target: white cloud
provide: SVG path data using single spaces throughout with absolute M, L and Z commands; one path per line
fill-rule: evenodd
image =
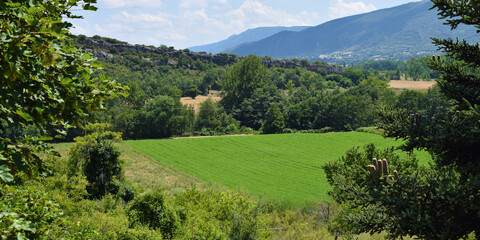
M 98 2 L 102 8 L 112 8 L 133 7 L 145 7 L 156 8 L 164 6 L 164 4 L 159 0 L 99 0 Z
M 207 7 L 207 0 L 181 0 L 179 6 L 182 8 L 203 8 Z
M 223 4 L 227 4 L 227 0 L 181 0 L 179 6 L 182 8 L 190 9 L 193 8 L 207 8 L 210 4 L 210 2 Z
M 159 23 L 162 25 L 173 26 L 173 22 L 169 19 L 176 17 L 175 16 L 165 13 L 159 12 L 155 14 L 143 13 L 135 14 L 131 14 L 125 11 L 124 11 L 119 14 L 113 16 L 112 19 L 117 21 L 121 21 L 126 23 L 135 24 L 155 23 Z
M 135 43 L 159 46 L 163 44 L 168 45 L 174 45 L 174 43 L 180 43 L 188 40 L 188 38 L 179 24 L 184 17 L 162 12 L 157 12 L 153 14 L 144 12 L 136 13 L 131 13 L 123 10 L 122 12 L 114 15 L 111 18 L 115 24 L 110 24 L 104 29 L 103 29 L 106 35 L 116 37 L 124 41 L 135 44 Z
M 318 16 L 318 14 L 304 12 L 300 14 L 290 14 L 284 11 L 267 6 L 256 0 L 246 0 L 239 8 L 231 11 L 226 14 L 226 21 L 230 23 L 235 30 L 245 30 L 248 28 L 263 26 L 283 26 L 306 25 L 311 25 L 316 24 L 311 20 L 316 21 L 311 16 Z
M 365 4 L 365 3 L 361 1 L 353 2 L 346 2 L 342 0 L 334 0 L 333 4 L 329 7 L 331 20 L 332 19 L 340 18 L 342 17 L 354 15 L 368 12 L 373 11 L 377 9 L 374 5 L 370 4 Z
M 90 35 L 97 34 L 104 36 L 117 38 L 123 41 L 155 45 L 163 44 L 180 48 L 209 43 L 222 40 L 233 34 L 237 34 L 251 28 L 263 26 L 283 26 L 316 25 L 325 19 L 316 12 L 306 11 L 296 13 L 266 5 L 259 0 L 243 0 L 232 9 L 233 1 L 225 0 L 182 0 L 174 2 L 164 1 L 161 9 L 143 7 L 148 5 L 155 6 L 160 6 L 159 1 L 139 0 L 99 0 L 99 4 L 110 4 L 109 7 L 117 9 L 104 11 L 105 15 L 87 25 L 78 24 L 82 29 L 78 28 L 76 32 L 80 34 Z
M 74 23 L 72 28 L 70 29 L 71 33 L 75 34 L 76 35 L 80 35 L 80 34 L 84 35 L 88 35 L 89 33 L 89 31 L 83 27 L 79 26 L 79 25 Z

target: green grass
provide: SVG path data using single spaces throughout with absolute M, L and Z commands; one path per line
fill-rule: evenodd
M 390 139 L 386 139 L 376 134 L 356 132 L 348 132 L 344 133 L 314 134 L 292 134 L 270 135 L 235 136 L 158 140 L 125 141 L 128 145 L 140 152 L 150 156 L 163 164 L 182 171 L 208 183 L 216 184 L 253 195 L 297 206 L 309 201 L 330 200 L 327 193 L 330 189 L 321 166 L 326 162 L 338 159 L 351 147 L 360 146 L 373 142 L 380 148 L 392 146 L 398 146 L 400 142 Z M 419 156 L 423 163 L 427 162 L 429 158 L 427 153 L 421 152 Z

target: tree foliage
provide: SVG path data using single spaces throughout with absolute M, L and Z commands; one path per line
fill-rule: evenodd
M 273 103 L 269 108 L 267 112 L 265 117 L 266 117 L 261 129 L 264 134 L 282 133 L 285 126 L 283 114 L 277 104 Z
M 86 189 L 92 199 L 100 199 L 108 193 L 116 194 L 126 201 L 132 200 L 134 196 L 132 189 L 124 181 L 122 163 L 119 158 L 120 154 L 119 150 L 112 144 L 121 140 L 121 134 L 114 132 L 107 131 L 108 124 L 90 124 L 85 127 L 85 131 L 90 133 L 86 135 L 75 139 L 76 143 L 72 147 L 69 153 L 70 157 L 69 162 L 71 176 L 75 175 L 79 173 L 84 175 L 89 183 Z
M 178 217 L 176 213 L 167 203 L 161 190 L 157 189 L 140 196 L 134 200 L 127 210 L 128 219 L 131 226 L 138 225 L 144 225 L 152 229 L 159 230 L 162 234 L 163 238 L 168 239 L 173 239 L 176 233 L 179 223 Z
M 227 108 L 238 108 L 242 101 L 252 95 L 255 89 L 263 87 L 265 85 L 267 78 L 267 69 L 262 63 L 261 58 L 253 55 L 251 55 L 232 66 L 227 72 L 225 80 L 221 83 L 222 89 L 225 93 L 225 96 L 222 100 L 222 104 Z
M 46 131 L 45 124 L 51 125 L 53 130 L 60 130 L 76 125 L 93 111 L 100 109 L 105 98 L 116 95 L 122 89 L 115 81 L 107 79 L 103 76 L 95 77 L 90 76 L 97 67 L 91 56 L 78 50 L 69 43 L 69 28 L 73 25 L 62 18 L 80 18 L 71 13 L 73 8 L 78 7 L 89 10 L 96 10 L 92 5 L 96 0 L 72 1 L 64 1 L 60 0 L 46 1 L 37 0 L 27 1 L 15 1 L 7 0 L 0 3 L 0 64 L 2 73 L 0 77 L 0 132 L 5 133 L 6 129 L 34 125 L 42 131 L 42 136 L 56 136 L 56 131 Z M 32 177 L 37 171 L 42 170 L 42 163 L 37 154 L 46 148 L 38 141 L 52 138 L 32 138 L 28 135 L 18 139 L 0 138 L 0 165 L 6 165 L 16 177 L 20 171 Z

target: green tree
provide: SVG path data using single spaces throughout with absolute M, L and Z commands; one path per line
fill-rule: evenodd
M 351 80 L 353 84 L 353 85 L 357 86 L 356 85 L 360 84 L 361 81 L 365 79 L 365 75 L 363 70 L 361 69 L 348 68 L 344 70 L 343 76 Z
M 41 130 L 43 136 L 56 136 L 63 129 L 77 125 L 91 112 L 101 108 L 104 99 L 113 96 L 122 91 L 117 83 L 102 76 L 92 77 L 91 73 L 98 68 L 90 55 L 76 49 L 69 41 L 71 23 L 64 21 L 64 18 L 81 18 L 72 14 L 72 9 L 79 7 L 88 10 L 96 10 L 92 5 L 96 0 L 78 0 L 66 1 L 60 0 L 44 1 L 40 0 L 22 1 L 5 0 L 0 2 L 0 66 L 2 74 L 0 76 L 0 131 L 2 135 L 0 139 L 0 165 L 8 168 L 10 173 L 17 177 L 18 173 L 22 172 L 31 177 L 43 169 L 43 163 L 37 155 L 47 148 L 41 142 L 51 137 L 33 138 L 27 136 L 15 140 L 4 137 L 5 129 L 35 125 Z M 52 132 L 47 132 L 45 124 L 53 125 Z
M 135 120 L 137 124 L 134 129 L 135 129 L 139 138 L 164 138 L 184 134 L 190 127 L 190 121 L 194 120 L 189 116 L 193 116 L 193 110 L 190 110 L 181 103 L 179 99 L 171 98 L 173 97 L 159 95 L 145 104 L 145 105 L 138 114 Z
M 202 93 L 198 88 L 196 85 L 192 84 L 185 90 L 185 93 L 184 91 L 185 96 L 190 97 L 193 99 L 195 99 L 197 95 Z
M 282 133 L 285 126 L 284 119 L 283 115 L 279 108 L 277 104 L 273 103 L 269 108 L 266 114 L 264 122 L 261 129 L 264 134 Z
M 196 129 L 198 130 L 202 130 L 202 128 L 213 130 L 220 125 L 220 121 L 217 119 L 219 112 L 220 108 L 218 107 L 218 103 L 217 103 L 210 98 L 208 98 L 208 99 L 201 103 L 196 123 Z
M 238 109 L 235 109 L 234 114 L 235 119 L 239 120 L 243 125 L 257 130 L 261 127 L 265 118 L 265 115 L 269 107 L 272 103 L 276 103 L 280 104 L 283 100 L 283 96 L 280 95 L 278 90 L 272 85 L 262 88 L 255 89 L 250 97 L 247 98 L 242 101 Z
M 465 41 L 434 39 L 438 47 L 446 53 L 446 57 L 432 57 L 429 62 L 431 68 L 442 74 L 438 84 L 441 92 L 451 101 L 452 105 L 444 104 L 427 108 L 427 112 L 407 114 L 406 109 L 382 109 L 380 128 L 385 130 L 385 136 L 406 140 L 402 148 L 406 150 L 425 149 L 432 155 L 433 161 L 430 167 L 416 167 L 414 161 L 402 170 L 397 165 L 389 168 L 398 171 L 398 178 L 393 176 L 388 171 L 379 178 L 373 165 L 369 167 L 373 174 L 368 175 L 366 165 L 370 159 L 352 156 L 354 167 L 344 172 L 335 162 L 327 166 L 327 175 L 335 189 L 343 189 L 341 194 L 333 190 L 334 199 L 345 206 L 343 218 L 335 222 L 336 226 L 342 226 L 355 232 L 378 232 L 387 230 L 392 238 L 408 235 L 428 239 L 455 239 L 464 238 L 474 231 L 476 238 L 480 239 L 480 176 L 480 164 L 478 152 L 480 145 L 480 60 L 480 48 L 478 44 L 470 44 Z M 447 19 L 447 23 L 454 29 L 460 24 L 472 25 L 480 30 L 479 1 L 467 1 L 431 0 L 441 17 Z M 368 155 L 368 158 L 386 158 L 396 163 L 395 156 Z M 351 181 L 344 181 L 352 176 L 357 176 Z
M 127 208 L 127 214 L 129 223 L 132 227 L 136 225 L 144 225 L 152 229 L 159 230 L 162 234 L 163 238 L 168 239 L 173 239 L 179 226 L 179 220 L 175 211 L 167 203 L 161 190 L 157 189 L 146 193 L 136 198 Z
M 86 189 L 92 199 L 100 199 L 108 193 L 117 194 L 125 201 L 133 200 L 134 194 L 130 186 L 124 183 L 124 179 L 122 167 L 122 163 L 119 158 L 120 154 L 119 150 L 112 143 L 121 141 L 121 134 L 105 130 L 110 126 L 107 124 L 100 124 L 88 124 L 84 130 L 90 133 L 84 136 L 75 138 L 76 143 L 71 148 L 69 154 L 70 175 L 84 174 L 89 183 Z
M 261 88 L 265 85 L 267 78 L 267 68 L 262 63 L 261 58 L 254 55 L 251 55 L 233 65 L 227 72 L 226 77 L 220 84 L 225 95 L 221 102 L 224 107 L 228 109 L 238 108 L 243 100 L 250 97 L 256 88 Z

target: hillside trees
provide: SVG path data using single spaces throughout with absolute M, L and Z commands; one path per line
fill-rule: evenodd
M 179 99 L 171 98 L 173 97 L 159 95 L 150 101 L 141 109 L 136 118 L 138 126 L 135 126 L 137 132 L 136 135 L 142 138 L 163 138 L 180 135 L 188 129 L 192 127 L 187 124 L 193 122 L 193 110 L 189 110 L 186 106 L 182 105 Z
M 443 100 L 434 89 L 430 94 L 446 104 L 430 106 L 425 113 L 420 111 L 408 115 L 406 109 L 382 109 L 380 128 L 385 129 L 385 136 L 405 139 L 404 150 L 424 149 L 432 154 L 433 161 L 430 167 L 416 167 L 413 162 L 403 171 L 396 166 L 392 170 L 398 170 L 399 178 L 397 179 L 388 174 L 377 180 L 365 173 L 367 161 L 374 157 L 396 161 L 394 157 L 387 157 L 380 154 L 371 155 L 364 162 L 360 156 L 352 156 L 357 165 L 364 167 L 342 172 L 329 171 L 340 168 L 334 166 L 343 160 L 327 166 L 327 175 L 334 187 L 333 193 L 335 200 L 347 206 L 342 217 L 335 222 L 336 226 L 342 226 L 354 232 L 368 232 L 372 233 L 387 230 L 392 238 L 408 235 L 428 239 L 455 239 L 464 238 L 474 231 L 476 238 L 480 240 L 480 204 L 480 164 L 478 152 L 480 145 L 480 75 L 478 70 L 480 66 L 480 45 L 450 39 L 434 39 L 435 44 L 444 51 L 449 59 L 441 57 L 432 57 L 429 62 L 431 68 L 442 74 L 438 82 L 440 92 L 451 101 Z M 439 10 L 439 15 L 454 29 L 460 24 L 472 25 L 480 29 L 477 1 L 462 1 L 432 0 L 434 7 Z M 352 176 L 356 176 L 354 181 L 344 181 Z M 344 191 L 337 195 L 337 190 Z
M 221 83 L 222 90 L 226 93 L 221 102 L 224 107 L 230 109 L 235 109 L 239 107 L 243 100 L 249 98 L 253 93 L 255 89 L 264 87 L 267 79 L 267 68 L 261 63 L 261 58 L 251 55 L 241 61 L 233 65 L 227 72 L 226 78 Z
M 267 112 L 265 117 L 266 117 L 261 129 L 264 134 L 281 133 L 282 133 L 285 126 L 283 114 L 277 104 L 273 103 L 269 108 Z

